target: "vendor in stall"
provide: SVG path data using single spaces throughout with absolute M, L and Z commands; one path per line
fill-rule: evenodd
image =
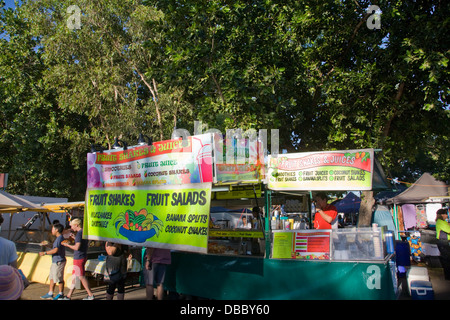
M 440 256 L 439 258 L 442 266 L 444 270 L 444 274 L 445 280 L 450 280 L 450 248 L 449 244 L 450 238 L 450 224 L 447 222 L 448 218 L 448 208 L 442 208 L 436 211 L 436 237 L 438 240 L 438 248 L 440 252 Z
M 252 228 L 255 229 L 261 229 L 261 224 L 260 226 L 261 220 L 261 215 L 260 208 L 258 207 L 253 207 L 252 212 Z
M 314 229 L 332 229 L 332 223 L 337 216 L 337 210 L 335 206 L 328 204 L 328 198 L 327 194 L 323 192 L 319 192 L 314 196 L 314 200 L 316 211 L 314 219 Z
M 251 222 L 250 224 L 247 220 L 247 217 L 245 216 L 243 216 L 239 223 L 237 227 L 239 229 L 251 229 Z

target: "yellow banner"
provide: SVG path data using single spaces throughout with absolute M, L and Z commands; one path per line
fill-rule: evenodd
M 138 188 L 132 189 L 88 189 L 86 196 L 86 208 L 83 235 L 86 239 L 112 241 L 120 243 L 180 250 L 207 253 L 209 214 L 211 195 L 211 183 L 197 183 L 193 184 Z
M 210 237 L 233 237 L 254 238 L 264 238 L 263 232 L 261 231 L 255 231 L 235 230 L 217 230 L 211 229 L 209 233 Z

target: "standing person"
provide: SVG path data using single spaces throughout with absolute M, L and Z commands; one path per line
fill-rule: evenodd
M 125 255 L 124 249 L 121 244 L 108 242 L 104 245 L 107 253 L 106 262 L 106 272 L 109 278 L 108 283 L 106 294 L 106 300 L 112 300 L 114 296 L 115 290 L 117 287 L 117 300 L 124 300 L 125 290 L 125 280 L 127 272 L 127 261 Z
M 447 223 L 448 217 L 448 209 L 442 208 L 436 211 L 436 237 L 439 241 L 438 242 L 438 248 L 440 252 L 440 261 L 444 271 L 445 280 L 450 280 L 450 248 L 449 244 L 450 236 L 450 226 L 448 222 Z
M 316 206 L 316 213 L 314 219 L 314 229 L 332 229 L 332 223 L 335 219 L 337 215 L 337 210 L 335 206 L 328 204 L 328 196 L 324 192 L 320 192 L 315 195 L 314 199 Z
M 83 232 L 81 219 L 75 218 L 70 222 L 70 226 L 73 231 L 76 232 L 74 245 L 71 245 L 67 242 L 63 242 L 63 245 L 73 250 L 74 251 L 73 260 L 73 269 L 72 276 L 73 280 L 69 292 L 66 297 L 61 298 L 61 300 L 70 300 L 75 288 L 76 277 L 78 277 L 88 294 L 88 296 L 82 300 L 94 300 L 94 296 L 90 288 L 86 277 L 85 276 L 85 265 L 87 260 L 88 240 L 82 238 L 82 232 Z
M 57 300 L 63 297 L 64 285 L 64 273 L 66 262 L 65 251 L 65 247 L 61 244 L 64 239 L 62 233 L 64 229 L 63 225 L 57 223 L 52 226 L 52 235 L 56 236 L 52 249 L 48 251 L 40 252 L 39 255 L 42 256 L 52 254 L 52 262 L 49 275 L 50 285 L 49 292 L 45 295 L 40 297 L 43 299 L 52 299 Z M 53 291 L 56 283 L 58 283 L 59 289 L 59 293 L 53 299 Z
M 146 294 L 147 300 L 153 300 L 154 292 L 154 288 L 156 285 L 156 296 L 157 300 L 163 300 L 164 296 L 164 290 L 163 286 L 164 282 L 167 265 L 171 264 L 171 251 L 168 249 L 150 248 L 146 249 L 145 259 L 144 276 L 146 287 Z
M 261 222 L 261 215 L 260 208 L 258 207 L 253 207 L 252 212 L 252 228 L 255 229 L 262 229 Z
M 252 210 L 252 221 L 251 223 L 252 229 L 257 230 L 263 230 L 263 228 L 261 216 L 261 212 L 259 207 L 255 206 Z M 261 247 L 260 242 L 263 242 L 263 238 L 257 239 L 259 238 L 252 238 L 251 241 L 251 253 L 254 254 L 259 255 L 261 252 Z
M 239 223 L 237 227 L 237 228 L 242 229 L 251 229 L 251 222 L 250 224 L 247 220 L 247 217 L 245 216 L 243 216 L 241 221 Z
M 2 237 L 0 237 L 0 265 L 9 265 L 15 268 L 17 268 L 17 261 L 18 257 L 16 248 L 15 243 L 9 240 Z M 1 231 L 1 226 L 4 221 L 4 219 L 0 213 L 0 229 Z

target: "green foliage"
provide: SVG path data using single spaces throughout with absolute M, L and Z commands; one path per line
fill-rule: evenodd
M 111 146 L 116 136 L 132 145 L 141 131 L 156 140 L 169 139 L 173 128 L 184 128 L 193 133 L 194 120 L 222 131 L 232 128 L 280 129 L 280 148 L 295 151 L 365 148 L 370 147 L 383 149 L 382 162 L 388 174 L 412 182 L 424 171 L 431 171 L 444 181 L 450 178 L 448 142 L 449 136 L 448 78 L 449 42 L 447 34 L 450 3 L 443 1 L 380 1 L 381 30 L 367 28 L 369 1 L 292 1 L 154 0 L 96 1 L 79 0 L 76 4 L 81 10 L 81 29 L 69 29 L 67 22 L 70 16 L 66 9 L 74 2 L 50 0 L 34 1 L 28 0 L 14 10 L 0 10 L 0 83 L 2 107 L 0 111 L 0 147 L 5 151 L 0 158 L 0 171 L 10 173 L 10 190 L 20 193 L 66 196 L 72 199 L 82 199 L 85 183 L 85 155 L 91 143 Z

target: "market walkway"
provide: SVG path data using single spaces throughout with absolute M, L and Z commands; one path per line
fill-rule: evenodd
M 42 300 L 40 297 L 48 292 L 49 286 L 48 284 L 35 283 L 31 283 L 24 291 L 21 298 L 23 300 Z M 138 283 L 134 285 L 127 285 L 125 293 L 125 300 L 146 300 L 146 292 L 144 287 L 140 287 Z M 106 285 L 100 285 L 95 287 L 91 287 L 91 289 L 94 294 L 96 300 L 105 300 L 106 289 Z M 73 300 L 82 300 L 87 296 L 86 292 L 83 287 L 83 289 L 76 289 L 72 297 Z M 65 287 L 65 294 L 68 294 L 68 289 Z
M 431 281 L 434 294 L 434 300 L 450 300 L 450 280 L 445 280 L 443 270 L 442 268 L 436 268 L 428 267 L 424 263 L 414 264 L 414 265 L 422 267 L 427 267 L 429 276 Z M 402 291 L 399 297 L 399 300 L 411 300 L 411 298 L 408 291 L 407 282 L 406 278 L 400 278 L 399 280 L 402 285 Z
M 434 293 L 435 300 L 450 300 L 450 281 L 444 280 L 443 269 L 441 268 L 432 268 L 428 267 L 428 270 Z M 31 283 L 29 287 L 25 289 L 22 295 L 22 300 L 41 300 L 40 296 L 44 295 L 48 290 L 48 285 L 39 283 Z M 146 298 L 145 288 L 140 286 L 139 284 L 135 284 L 126 286 L 125 300 L 145 300 Z M 105 300 L 105 295 L 106 287 L 103 285 L 96 286 L 94 281 L 92 289 L 97 300 Z M 400 279 L 403 289 L 399 297 L 399 300 L 412 300 L 407 291 L 406 279 Z M 81 300 L 86 297 L 86 291 L 83 289 L 79 289 L 74 292 L 72 299 L 75 300 Z M 69 289 L 65 288 L 65 293 L 67 293 Z M 425 266 L 425 264 L 419 264 L 419 266 Z M 169 300 L 171 297 L 167 297 Z

